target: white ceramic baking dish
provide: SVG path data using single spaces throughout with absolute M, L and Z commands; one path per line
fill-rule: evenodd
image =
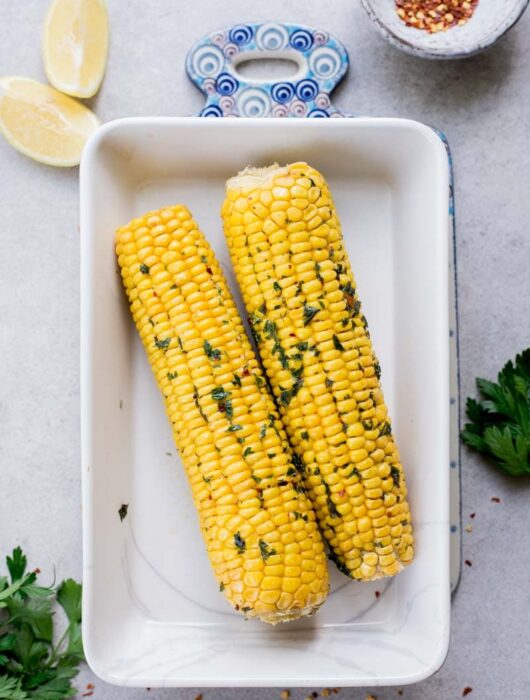
M 88 662 L 99 676 L 112 683 L 135 686 L 349 686 L 414 683 L 430 675 L 442 665 L 448 648 L 450 604 L 449 569 L 448 163 L 444 145 L 432 130 L 416 122 L 395 119 L 231 120 L 188 118 L 141 118 L 116 121 L 101 127 L 86 147 L 81 168 L 82 265 L 82 444 L 84 555 L 83 635 Z M 316 617 L 274 628 L 233 614 L 217 587 L 205 553 L 189 489 L 173 445 L 163 406 L 129 314 L 114 256 L 113 235 L 115 228 L 147 210 L 176 202 L 187 203 L 215 249 L 236 294 L 219 215 L 225 180 L 247 164 L 263 165 L 304 159 L 323 171 L 333 191 L 371 332 L 383 369 L 382 379 L 407 475 L 417 543 L 417 559 L 395 579 L 369 584 L 354 583 L 332 568 L 332 593 Z M 122 522 L 118 510 L 128 503 L 128 515 Z

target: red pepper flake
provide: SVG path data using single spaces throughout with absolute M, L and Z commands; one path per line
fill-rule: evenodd
M 496 497 L 492 497 L 491 500 L 491 502 L 495 503 L 499 503 L 501 502 L 500 498 Z
M 465 687 L 462 693 L 462 697 L 464 697 L 471 693 L 473 691 L 472 687 Z
M 246 365 L 243 369 L 242 374 L 243 378 L 244 377 L 250 376 L 250 372 L 247 366 Z
M 207 270 L 208 274 L 213 275 L 213 272 L 211 268 L 210 267 L 206 267 L 206 272 Z
M 378 599 L 379 598 L 381 594 L 379 590 L 378 592 L 376 589 L 375 594 L 376 599 Z
M 39 569 L 38 567 L 33 570 L 33 573 L 37 575 L 41 573 L 40 567 Z
M 89 682 L 86 686 L 87 689 L 89 690 L 93 690 L 95 688 L 94 684 L 90 683 Z
M 92 690 L 82 693 L 82 697 L 90 697 L 94 694 Z
M 466 559 L 465 562 L 466 565 L 470 567 L 472 567 L 472 562 L 470 560 Z
M 202 693 L 198 695 L 197 695 L 195 699 L 196 700 L 203 700 L 203 695 Z
M 454 27 L 464 25 L 473 15 L 480 0 L 447 0 L 443 2 L 436 0 L 396 0 L 396 11 L 401 20 L 408 26 L 434 33 L 447 30 Z
M 472 519 L 474 519 L 476 517 L 476 513 L 474 512 L 472 513 L 468 516 Z
M 338 495 L 340 498 L 344 498 L 346 496 L 346 492 L 345 489 L 341 489 L 338 493 Z

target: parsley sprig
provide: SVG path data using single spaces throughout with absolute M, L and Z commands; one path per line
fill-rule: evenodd
M 71 679 L 77 675 L 80 662 L 84 660 L 81 636 L 81 586 L 72 579 L 67 579 L 57 586 L 44 587 L 37 584 L 38 570 L 27 572 L 27 559 L 18 546 L 6 559 L 8 576 L 0 576 L 0 698 L 7 700 L 60 700 L 75 696 L 77 691 L 71 684 Z M 67 628 L 58 641 L 54 642 L 53 608 L 56 601 L 65 612 L 68 622 Z
M 467 416 L 471 422 L 466 424 L 462 434 L 463 441 L 469 446 L 490 457 L 498 468 L 513 476 L 530 475 L 530 347 L 516 357 L 515 362 L 509 361 L 499 373 L 497 383 L 478 378 L 475 382 L 484 399 L 477 401 L 469 397 L 466 406 Z

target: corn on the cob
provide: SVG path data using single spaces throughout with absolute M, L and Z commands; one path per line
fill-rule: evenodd
M 413 559 L 413 539 L 405 481 L 379 381 L 380 369 L 373 351 L 331 195 L 321 174 L 305 163 L 296 163 L 289 166 L 247 170 L 229 181 L 222 213 L 226 237 L 259 351 L 279 406 L 282 419 L 293 448 L 303 462 L 306 483 L 325 539 L 340 570 L 355 579 L 367 580 L 394 575 Z
M 292 619 L 314 612 L 327 596 L 328 582 L 325 552 L 311 503 L 305 494 L 296 465 L 272 399 L 222 273 L 210 247 L 185 206 L 174 206 L 145 214 L 117 231 L 116 251 L 134 319 L 165 402 L 174 435 L 191 486 L 210 560 L 221 589 L 235 609 L 272 623 Z

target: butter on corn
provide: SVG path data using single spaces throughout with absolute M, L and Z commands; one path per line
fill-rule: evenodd
M 380 384 L 380 367 L 375 357 L 331 195 L 322 175 L 304 162 L 287 166 L 245 170 L 228 182 L 222 214 L 227 242 L 261 358 L 281 413 L 283 423 L 295 451 L 324 536 L 340 569 L 354 579 L 371 580 L 396 574 L 414 558 L 413 539 L 406 484 Z
M 272 399 L 214 253 L 185 207 L 179 205 L 148 213 L 116 231 L 116 251 L 132 314 L 161 392 L 192 491 L 209 557 L 220 587 L 233 607 L 246 615 L 274 623 L 312 614 L 325 600 L 329 587 L 324 547 L 311 506 Z

